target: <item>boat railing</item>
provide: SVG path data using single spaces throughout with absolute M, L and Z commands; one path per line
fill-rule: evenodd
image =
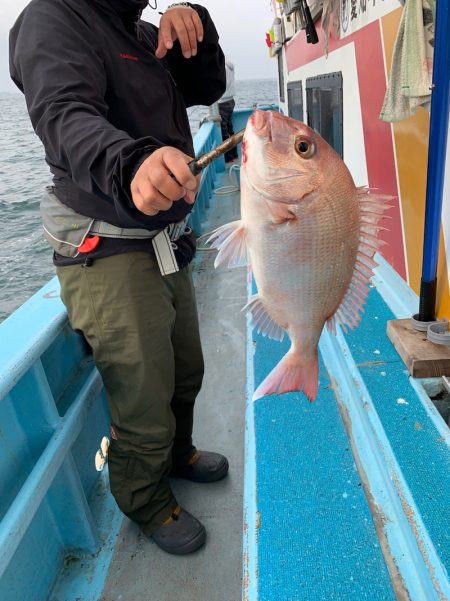
M 196 202 L 190 217 L 190 224 L 197 234 L 202 233 L 203 229 L 202 223 L 203 223 L 205 212 L 209 208 L 217 173 L 225 171 L 225 164 L 222 156 L 219 159 L 209 164 L 204 170 L 201 175 L 201 184 L 197 195 Z M 213 118 L 204 122 L 201 126 L 194 139 L 194 145 L 195 155 L 198 156 L 207 152 L 221 142 L 221 132 L 218 123 Z
M 31 599 L 44 598 L 54 583 L 56 564 L 62 566 L 67 551 L 73 554 L 96 552 L 99 545 L 99 538 L 88 500 L 93 494 L 98 477 L 93 464 L 94 448 L 103 433 L 108 431 L 108 419 L 101 379 L 81 338 L 69 327 L 65 310 L 59 298 L 59 286 L 55 277 L 0 325 L 0 597 L 5 600 L 23 598 Z M 40 570 L 39 580 L 24 577 L 31 565 Z M 76 528 L 70 526 L 75 520 Z

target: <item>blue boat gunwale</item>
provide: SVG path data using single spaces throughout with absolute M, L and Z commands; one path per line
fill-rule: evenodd
M 20 379 L 51 344 L 52 342 L 68 323 L 66 310 L 59 297 L 59 281 L 54 277 L 13 313 L 0 324 L 0 333 L 2 342 L 0 346 L 0 402 L 10 391 Z

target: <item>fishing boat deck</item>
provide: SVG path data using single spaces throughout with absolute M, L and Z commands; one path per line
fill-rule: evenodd
M 252 420 L 253 431 L 247 443 L 252 448 L 247 471 L 246 509 L 248 514 L 247 567 L 247 598 L 261 601 L 314 599 L 321 600 L 448 599 L 450 591 L 447 572 L 450 564 L 450 540 L 444 516 L 450 506 L 450 438 L 447 426 L 426 393 L 421 382 L 412 380 L 386 334 L 386 320 L 413 314 L 417 299 L 389 266 L 379 257 L 380 264 L 367 303 L 364 317 L 357 330 L 335 337 L 324 331 L 320 344 L 320 381 L 317 400 L 311 405 L 302 394 L 294 393 L 263 398 L 251 404 L 247 420 Z M 276 343 L 249 331 L 251 365 L 255 388 L 289 348 L 289 342 Z M 252 381 L 249 386 L 249 398 L 253 388 Z
M 319 362 L 320 383 L 317 399 L 311 404 L 303 394 L 291 393 L 276 397 L 263 397 L 254 404 L 256 502 L 258 535 L 257 550 L 258 579 L 255 585 L 258 589 L 260 600 L 279 600 L 310 599 L 326 601 L 333 598 L 377 601 L 395 599 L 383 555 L 359 474 L 356 468 L 345 426 L 340 416 L 335 387 L 321 356 Z M 290 342 L 285 340 L 282 344 L 266 340 L 257 335 L 253 337 L 256 345 L 254 365 L 255 384 L 261 382 L 272 367 L 289 350 Z
M 245 365 L 246 350 L 245 333 L 245 318 L 240 310 L 246 303 L 246 270 L 213 270 L 215 252 L 199 251 L 193 267 L 205 364 L 205 377 L 201 392 L 196 403 L 194 430 L 194 440 L 198 448 L 220 451 L 229 458 L 230 470 L 227 478 L 217 483 L 206 485 L 174 480 L 171 485 L 180 504 L 200 519 L 207 529 L 207 542 L 204 548 L 190 556 L 170 556 L 140 535 L 137 528 L 126 519 L 119 536 L 109 573 L 101 599 L 105 601 L 196 601 L 200 600 L 229 601 L 241 599 L 242 553 L 242 519 L 245 395 L 246 384 Z M 204 226 L 207 232 L 222 223 L 239 218 L 239 193 L 230 193 L 214 198 Z M 225 172 L 216 182 L 218 188 L 233 185 L 236 179 Z
M 109 429 L 107 406 L 98 374 L 79 337 L 69 327 L 54 279 L 1 325 L 0 360 L 5 367 L 0 376 L 0 463 L 2 470 L 0 505 L 0 598 L 4 601 L 239 601 L 343 601 L 382 600 L 443 601 L 450 599 L 448 511 L 450 507 L 450 431 L 428 395 L 443 395 L 438 379 L 424 382 L 410 378 L 404 365 L 386 336 L 386 321 L 416 313 L 417 297 L 380 256 L 362 323 L 355 331 L 334 336 L 324 331 L 320 343 L 319 394 L 313 404 L 300 392 L 252 400 L 253 391 L 289 347 L 253 333 L 240 310 L 255 288 L 245 269 L 213 269 L 213 251 L 200 251 L 193 266 L 206 364 L 205 382 L 196 407 L 195 440 L 198 447 L 217 450 L 229 456 L 230 475 L 221 482 L 205 485 L 173 480 L 177 500 L 206 524 L 208 535 L 206 547 L 188 557 L 174 557 L 164 553 L 119 512 L 108 490 L 107 468 L 98 476 L 92 461 L 100 440 Z M 204 232 L 238 217 L 239 195 L 232 191 L 238 174 L 213 169 L 206 172 L 192 225 Z M 213 144 L 213 125 L 197 144 Z M 241 128 L 247 115 L 237 114 L 236 130 Z

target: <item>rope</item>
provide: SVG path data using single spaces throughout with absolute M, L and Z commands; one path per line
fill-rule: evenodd
M 230 167 L 228 172 L 230 180 L 234 172 L 236 180 L 236 185 L 229 185 L 218 188 L 214 191 L 216 195 L 226 195 L 238 192 L 240 191 L 239 178 L 240 165 L 235 164 Z M 208 232 L 210 233 L 203 234 L 197 238 L 197 245 L 196 250 L 199 251 L 217 251 L 217 249 L 212 247 L 200 246 L 198 243 L 201 240 L 209 236 L 213 232 Z
M 235 178 L 237 183 L 234 185 L 228 185 L 220 187 L 214 190 L 216 195 L 226 195 L 234 193 L 240 191 L 239 177 L 240 165 L 235 164 L 231 166 L 229 170 L 229 177 L 231 180 L 232 172 L 236 172 Z

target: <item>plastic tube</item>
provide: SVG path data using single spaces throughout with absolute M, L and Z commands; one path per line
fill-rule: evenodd
M 437 0 L 436 15 L 434 61 L 433 59 L 433 85 L 431 107 L 428 164 L 422 272 L 419 313 L 418 320 L 423 321 L 432 321 L 435 317 L 436 291 L 436 281 L 439 247 L 441 218 L 446 157 L 449 116 L 450 82 L 450 8 L 448 0 Z

